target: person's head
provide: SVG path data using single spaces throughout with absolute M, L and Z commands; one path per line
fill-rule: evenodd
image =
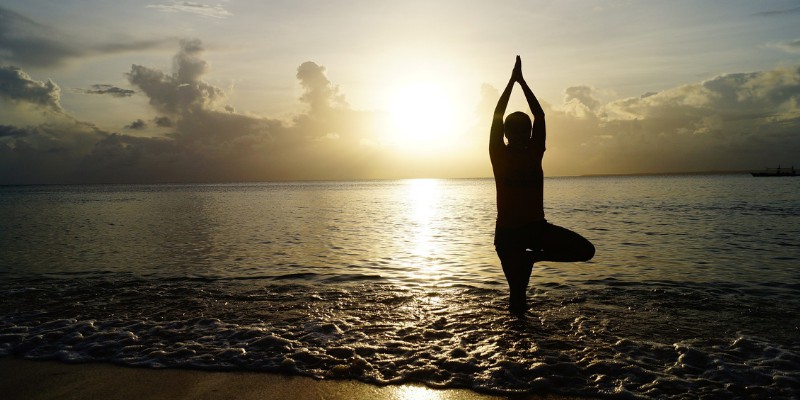
M 525 143 L 531 136 L 532 123 L 530 118 L 526 113 L 518 111 L 510 114 L 506 117 L 504 125 L 504 132 L 509 144 Z

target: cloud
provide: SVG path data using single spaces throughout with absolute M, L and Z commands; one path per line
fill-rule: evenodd
M 725 74 L 699 83 L 688 84 L 643 96 L 617 100 L 597 107 L 583 119 L 577 118 L 566 107 L 548 114 L 548 148 L 560 155 L 558 159 L 545 159 L 546 167 L 577 173 L 673 172 L 723 169 L 745 169 L 783 162 L 789 164 L 800 161 L 800 137 L 796 133 L 800 127 L 800 66 L 750 73 Z M 582 96 L 591 96 L 591 92 L 581 91 Z M 564 98 L 574 102 L 575 97 L 569 95 Z
M 564 103 L 562 109 L 577 117 L 582 118 L 592 115 L 597 111 L 601 104 L 593 95 L 593 89 L 587 86 L 576 86 L 574 87 L 570 87 L 565 90 Z
M 89 46 L 86 51 L 87 54 L 110 54 L 148 50 L 164 46 L 166 44 L 170 44 L 174 41 L 171 39 L 157 39 L 155 40 L 130 40 L 122 42 L 111 42 L 96 44 Z
M 129 89 L 125 89 L 117 87 L 112 85 L 104 84 L 96 84 L 92 85 L 92 89 L 80 90 L 80 93 L 91 94 L 104 94 L 109 95 L 113 97 L 127 97 L 131 96 L 137 92 Z
M 88 40 L 74 39 L 70 42 L 63 38 L 68 36 L 49 27 L 36 22 L 20 14 L 0 6 L 0 59 L 18 65 L 37 67 L 60 65 L 70 59 L 78 58 L 101 54 L 110 54 L 133 51 L 138 51 L 163 46 L 168 40 L 132 40 L 121 42 L 92 43 Z
M 791 41 L 769 43 L 767 46 L 773 48 L 781 50 L 786 52 L 795 54 L 800 53 L 800 39 L 790 40 Z
M 50 80 L 46 82 L 38 81 L 33 80 L 30 76 L 18 67 L 0 65 L 0 98 L 6 99 L 12 102 L 24 102 L 42 106 L 53 111 L 60 112 L 62 111 L 60 103 L 60 89 L 55 83 Z
M 18 63 L 25 65 L 39 66 L 59 64 L 64 59 L 81 55 L 81 50 L 74 46 L 49 38 L 53 36 L 50 28 L 37 23 L 27 17 L 4 8 L 0 5 L 0 54 L 11 62 Z
M 768 17 L 788 15 L 800 13 L 800 7 L 795 7 L 781 10 L 774 10 L 762 12 L 755 13 L 754 15 L 759 16 L 764 16 Z
M 310 106 L 312 114 L 324 113 L 328 111 L 333 107 L 346 107 L 347 105 L 343 95 L 339 93 L 339 88 L 332 85 L 325 74 L 325 68 L 310 61 L 301 64 L 298 68 L 296 76 L 304 90 L 300 100 L 306 103 Z
M 165 116 L 158 116 L 153 118 L 153 121 L 157 126 L 162 127 L 170 127 L 175 126 L 173 122 L 169 117 Z
M 146 128 L 147 127 L 147 123 L 143 120 L 142 119 L 138 119 L 127 125 L 124 128 L 132 130 L 141 130 Z
M 169 4 L 149 5 L 145 7 L 157 9 L 163 12 L 182 12 L 199 15 L 212 18 L 217 18 L 221 19 L 234 15 L 228 11 L 220 4 L 212 5 L 195 2 L 183 1 L 173 1 Z
M 75 183 L 83 181 L 80 175 L 80 166 L 85 157 L 105 134 L 92 125 L 71 120 L 64 120 L 59 123 L 44 123 L 32 127 L 16 128 L 18 134 L 11 136 L 0 136 L 0 183 L 50 183 L 54 182 Z
M 29 132 L 25 129 L 14 126 L 8 125 L 0 125 L 0 137 L 20 137 L 25 135 Z
M 133 65 L 131 70 L 127 75 L 129 82 L 133 85 L 139 87 L 148 97 L 152 106 L 164 113 L 174 114 L 196 109 L 211 108 L 220 100 L 224 98 L 224 93 L 221 89 L 204 82 L 199 78 L 207 71 L 208 63 L 199 57 L 203 50 L 201 41 L 196 40 L 180 40 L 180 52 L 173 59 L 174 69 L 172 75 L 160 71 L 139 65 Z

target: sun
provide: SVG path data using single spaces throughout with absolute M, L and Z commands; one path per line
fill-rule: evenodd
M 454 134 L 456 123 L 453 110 L 453 99 L 442 87 L 433 83 L 417 82 L 397 87 L 390 95 L 389 112 L 389 122 L 390 142 L 400 147 L 412 147 L 439 144 L 451 139 Z

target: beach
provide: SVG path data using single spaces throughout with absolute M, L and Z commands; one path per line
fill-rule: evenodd
M 420 385 L 398 385 L 376 386 L 352 380 L 318 380 L 306 377 L 252 372 L 212 372 L 191 370 L 132 368 L 100 363 L 80 364 L 68 364 L 50 361 L 35 361 L 6 357 L 0 359 L 0 392 L 6 400 L 26 399 L 33 400 L 58 399 L 88 399 L 92 398 L 125 400 L 156 399 L 257 399 L 261 400 L 282 399 L 320 399 L 335 400 L 368 399 L 405 400 L 419 399 L 436 400 L 488 400 L 509 398 L 482 394 L 463 389 L 433 389 Z M 541 396 L 526 395 L 513 397 L 518 399 L 567 400 L 571 397 L 547 395 Z

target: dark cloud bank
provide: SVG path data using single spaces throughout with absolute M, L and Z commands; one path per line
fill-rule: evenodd
M 19 68 L 12 66 L 6 66 L 0 65 L 0 95 L 4 99 L 12 103 L 29 103 L 50 109 L 57 112 L 61 112 L 60 99 L 60 89 L 55 83 L 50 80 L 46 82 L 41 82 L 33 80 L 29 75 Z
M 381 145 L 382 114 L 351 109 L 340 89 L 326 78 L 325 68 L 311 61 L 298 66 L 296 77 L 303 91 L 300 100 L 307 109 L 289 122 L 238 113 L 225 103 L 225 91 L 202 80 L 209 66 L 202 58 L 202 44 L 197 40 L 184 40 L 174 58 L 174 69 L 169 73 L 134 64 L 125 76 L 136 91 L 146 96 L 158 117 L 137 119 L 125 127 L 128 132 L 154 126 L 170 131 L 161 137 L 146 137 L 106 131 L 68 116 L 60 106 L 60 88 L 52 81 L 36 81 L 18 67 L 0 65 L 0 101 L 4 106 L 40 110 L 44 116 L 39 124 L 27 126 L 0 124 L 0 184 L 115 182 L 205 182 L 316 179 L 360 179 L 435 176 L 490 176 L 486 151 L 488 120 L 497 98 L 497 89 L 484 85 L 478 111 L 483 121 L 462 140 L 467 144 L 436 159 L 403 155 Z M 800 165 L 800 68 L 794 67 L 754 73 L 724 75 L 706 81 L 603 104 L 588 86 L 567 88 L 563 105 L 548 107 L 548 153 L 544 164 L 547 173 L 572 174 L 655 172 L 759 168 L 779 163 Z M 95 86 L 93 92 L 126 97 L 133 91 L 109 86 Z
M 126 89 L 121 88 L 106 84 L 96 84 L 92 85 L 92 89 L 83 90 L 78 92 L 86 94 L 90 94 L 109 95 L 113 97 L 127 97 L 131 96 L 136 93 L 134 90 Z
M 168 41 L 165 40 L 147 40 L 120 42 L 86 43 L 79 41 L 71 42 L 63 39 L 64 35 L 45 25 L 39 23 L 27 17 L 5 8 L 0 5 L 0 52 L 6 60 L 18 65 L 33 67 L 43 67 L 59 65 L 68 60 L 98 54 L 109 54 L 142 50 L 162 46 Z

